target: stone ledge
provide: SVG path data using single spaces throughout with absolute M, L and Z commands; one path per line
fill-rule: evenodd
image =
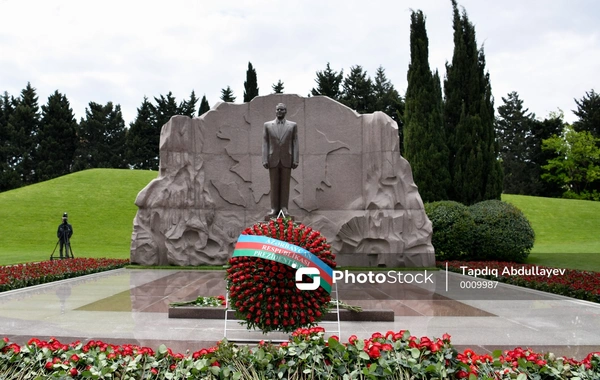
M 225 308 L 205 307 L 184 306 L 182 307 L 170 307 L 168 311 L 168 318 L 174 318 L 197 319 L 224 319 Z M 340 321 L 353 321 L 376 322 L 394 322 L 394 314 L 393 310 L 364 309 L 362 312 L 354 312 L 340 308 Z M 321 319 L 324 321 L 334 321 L 337 319 L 334 312 L 329 312 Z M 232 320 L 236 319 L 233 311 L 229 310 L 228 318 Z

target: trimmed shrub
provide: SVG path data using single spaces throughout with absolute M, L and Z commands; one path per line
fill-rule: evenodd
M 474 220 L 469 211 L 468 207 L 460 203 L 453 201 L 440 201 L 425 204 L 425 210 L 427 215 L 431 221 L 433 226 L 433 234 L 432 241 L 435 251 L 436 260 L 460 260 L 469 259 L 473 250 L 473 244 L 474 238 L 473 233 L 476 227 Z
M 528 256 L 534 244 L 535 234 L 528 220 L 518 208 L 508 203 L 497 200 L 488 200 L 470 206 L 469 210 L 475 223 L 472 259 L 523 262 Z

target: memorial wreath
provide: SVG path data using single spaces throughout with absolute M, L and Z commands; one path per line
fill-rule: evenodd
M 248 329 L 260 329 L 264 332 L 275 331 L 291 332 L 300 327 L 312 326 L 318 323 L 329 308 L 330 294 L 321 286 L 311 291 L 302 291 L 296 287 L 295 275 L 297 269 L 293 266 L 263 257 L 247 256 L 237 256 L 230 258 L 226 279 L 229 292 L 229 307 L 235 310 L 237 316 Z M 332 269 L 336 267 L 335 255 L 331 253 L 330 246 L 320 232 L 302 224 L 298 224 L 288 218 L 284 219 L 278 218 L 264 223 L 260 222 L 244 230 L 241 235 L 252 235 L 265 237 L 288 243 L 311 253 Z M 307 277 L 302 282 L 310 282 Z

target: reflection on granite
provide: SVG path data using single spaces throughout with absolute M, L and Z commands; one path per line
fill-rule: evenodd
M 116 344 L 132 343 L 156 348 L 162 343 L 179 352 L 192 351 L 213 345 L 224 336 L 224 320 L 168 319 L 169 303 L 192 300 L 200 296 L 225 294 L 224 271 L 160 270 L 121 269 L 78 278 L 0 293 L 0 336 L 20 344 L 27 342 L 31 337 L 46 338 L 55 337 L 64 342 L 98 340 Z M 460 349 L 471 347 L 477 352 L 490 352 L 497 349 L 521 346 L 582 359 L 588 353 L 600 347 L 600 305 L 502 284 L 496 289 L 499 297 L 485 297 L 485 291 L 470 296 L 462 289 L 446 289 L 443 282 L 445 273 L 435 273 L 436 286 L 399 285 L 337 284 L 341 299 L 350 304 L 370 309 L 393 309 L 395 316 L 394 322 L 341 322 L 340 338 L 345 341 L 352 334 L 365 338 L 376 332 L 408 330 L 415 336 L 441 337 L 445 333 L 452 335 L 452 342 Z M 452 284 L 459 283 L 464 277 L 451 274 L 449 278 Z

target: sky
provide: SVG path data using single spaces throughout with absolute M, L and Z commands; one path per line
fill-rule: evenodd
M 333 70 L 349 72 L 351 66 L 361 65 L 372 78 L 380 65 L 402 96 L 407 89 L 406 77 L 410 58 L 410 16 L 412 10 L 422 10 L 426 17 L 431 69 L 445 76 L 445 62 L 451 61 L 453 52 L 451 0 L 297 0 L 279 1 L 257 0 L 213 1 L 199 0 L 144 1 L 132 0 L 0 0 L 0 91 L 18 97 L 29 81 L 37 91 L 40 107 L 56 89 L 67 96 L 78 120 L 83 117 L 90 101 L 105 104 L 109 101 L 121 105 L 126 124 L 133 122 L 144 96 L 152 100 L 171 91 L 179 103 L 188 98 L 193 89 L 200 99 L 205 94 L 211 106 L 220 101 L 221 89 L 231 85 L 237 102 L 242 103 L 248 61 L 256 68 L 260 95 L 271 94 L 273 84 L 280 80 L 284 83 L 284 92 L 306 96 L 315 85 L 316 72 L 324 70 L 328 62 Z M 580 99 L 593 89 L 600 93 L 600 0 L 458 0 L 459 7 L 464 8 L 475 27 L 478 46 L 483 45 L 496 107 L 503 104 L 502 97 L 515 90 L 527 109 L 541 119 L 561 109 L 567 122 L 577 121 L 575 99 Z

